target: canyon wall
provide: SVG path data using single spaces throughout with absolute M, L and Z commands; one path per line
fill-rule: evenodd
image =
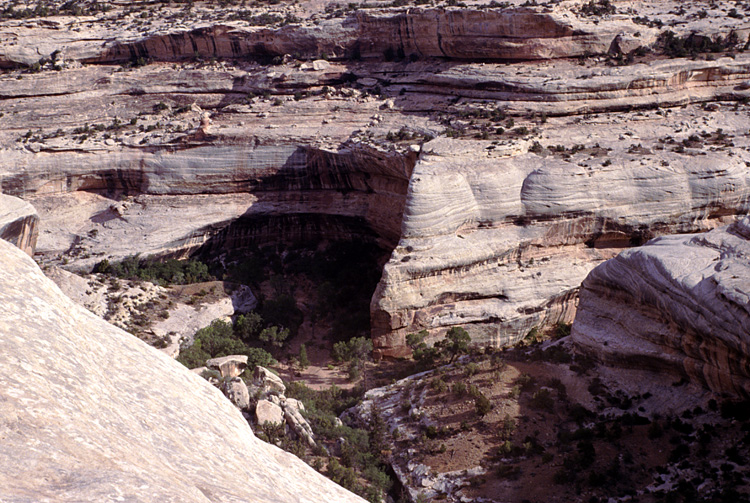
M 10 69 L 0 76 L 0 184 L 2 191 L 31 202 L 40 214 L 39 259 L 86 271 L 103 258 L 116 259 L 135 254 L 183 257 L 199 251 L 211 254 L 282 241 L 355 238 L 392 253 L 371 303 L 372 333 L 378 356 L 406 356 L 405 334 L 427 328 L 435 341 L 454 325 L 466 326 L 477 344 L 505 345 L 516 342 L 532 329 L 574 319 L 579 285 L 593 267 L 624 249 L 660 235 L 711 230 L 749 212 L 750 57 L 744 51 L 748 31 L 741 20 L 710 12 L 707 19 L 691 4 L 686 15 L 671 13 L 662 2 L 643 2 L 637 14 L 621 4 L 613 14 L 588 14 L 578 2 L 531 6 L 515 0 L 504 6 L 315 10 L 314 5 L 278 11 L 300 17 L 259 25 L 239 8 L 213 9 L 198 2 L 189 13 L 167 5 L 153 11 L 105 13 L 95 19 L 59 18 L 3 21 L 1 59 L 7 67 L 29 64 L 31 69 Z M 657 13 L 677 38 L 699 33 L 701 44 L 680 38 L 688 59 L 665 46 L 664 29 L 637 17 Z M 274 11 L 253 6 L 256 15 Z
M 615 46 L 631 49 L 654 41 L 655 30 L 635 27 L 629 20 L 618 20 L 599 27 L 595 20 L 568 16 L 567 7 L 540 11 L 532 8 L 500 9 L 468 9 L 439 7 L 399 10 L 359 9 L 345 15 L 311 23 L 299 18 L 286 18 L 296 22 L 279 28 L 258 26 L 253 28 L 236 21 L 190 28 L 161 29 L 152 34 L 143 34 L 140 30 L 113 25 L 91 27 L 88 38 L 79 39 L 56 22 L 11 24 L 13 29 L 3 35 L 4 46 L 0 53 L 0 65 L 8 67 L 18 64 L 30 65 L 61 50 L 65 57 L 88 63 L 123 62 L 142 60 L 174 61 L 197 58 L 238 58 L 261 59 L 293 54 L 303 58 L 315 58 L 323 54 L 333 58 L 374 58 L 435 57 L 459 60 L 536 60 L 606 53 Z M 39 41 L 35 51 L 24 44 L 22 38 L 34 38 Z M 269 18 L 258 24 L 275 25 L 283 17 Z
M 647 245 L 628 250 L 595 268 L 584 281 L 580 293 L 580 305 L 573 325 L 572 338 L 579 349 L 610 365 L 649 369 L 687 377 L 708 387 L 714 392 L 747 398 L 750 394 L 750 363 L 747 349 L 750 336 L 750 217 L 744 217 L 732 225 L 701 234 L 663 237 L 652 240 Z

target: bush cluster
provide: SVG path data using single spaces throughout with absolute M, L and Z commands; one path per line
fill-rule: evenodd
M 203 262 L 196 260 L 181 260 L 169 259 L 162 261 L 151 259 L 142 259 L 138 255 L 134 255 L 117 262 L 111 262 L 105 258 L 94 266 L 93 272 L 105 274 L 123 279 L 149 281 L 163 286 L 171 284 L 187 284 L 208 281 L 215 279 L 209 272 L 208 266 Z

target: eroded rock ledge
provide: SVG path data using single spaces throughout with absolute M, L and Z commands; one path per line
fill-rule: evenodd
M 295 241 L 316 237 L 365 240 L 392 253 L 371 303 L 372 335 L 379 355 L 398 356 L 407 353 L 404 334 L 428 328 L 434 340 L 454 325 L 466 325 L 478 344 L 506 345 L 515 342 L 533 327 L 573 319 L 580 282 L 593 267 L 624 249 L 659 235 L 710 230 L 750 211 L 749 148 L 750 58 L 744 50 L 748 32 L 743 19 L 726 16 L 721 3 L 708 8 L 657 1 L 641 2 L 637 13 L 628 2 L 616 2 L 617 13 L 592 16 L 582 11 L 580 0 L 533 6 L 514 0 L 499 8 L 472 2 L 466 7 L 361 9 L 331 14 L 318 5 L 280 6 L 278 16 L 295 15 L 295 20 L 257 26 L 230 6 L 223 10 L 197 1 L 190 11 L 163 4 L 147 22 L 140 15 L 152 6 L 140 4 L 90 17 L 4 20 L 0 61 L 12 69 L 0 76 L 0 182 L 3 191 L 31 202 L 42 216 L 38 250 L 43 261 L 67 262 L 66 268 L 86 270 L 103 258 L 117 259 L 131 254 L 184 256 L 199 250 L 211 253 L 282 240 Z M 676 37 L 696 36 L 695 43 L 718 44 L 717 52 L 670 58 L 659 35 L 669 28 Z M 659 17 L 659 28 L 644 16 Z
M 243 416 L 216 388 L 158 351 L 74 304 L 49 280 L 26 254 L 0 239 L 0 353 L 4 358 L 0 371 L 0 439 L 0 497 L 5 501 L 108 501 L 118 499 L 129 501 L 214 502 L 364 501 L 320 475 L 297 458 L 255 438 Z
M 38 233 L 38 214 L 31 204 L 20 199 L 11 196 L 0 194 L 0 240 L 4 240 L 13 244 L 29 255 L 33 255 L 35 249 Z
M 750 217 L 745 217 L 734 224 L 703 234 L 657 238 L 644 246 L 629 250 L 595 268 L 582 284 L 580 303 L 572 331 L 573 339 L 580 349 L 608 364 L 673 372 L 704 384 L 714 392 L 746 397 L 750 396 L 750 362 L 747 357 L 750 340 Z

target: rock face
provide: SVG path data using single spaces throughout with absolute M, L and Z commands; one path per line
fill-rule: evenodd
M 38 232 L 38 216 L 36 211 L 31 204 L 15 197 L 0 194 L 0 239 L 10 242 L 28 254 L 33 255 L 36 244 Z
M 322 477 L 295 457 L 256 439 L 238 410 L 215 388 L 168 357 L 82 309 L 66 298 L 24 253 L 0 239 L 0 333 L 1 375 L 0 404 L 0 500 L 103 501 L 118 498 L 133 501 L 248 501 L 255 502 L 322 501 L 364 501 Z
M 0 117 L 0 183 L 3 191 L 33 203 L 42 218 L 37 250 L 44 261 L 66 262 L 69 269 L 88 270 L 102 258 L 118 259 L 134 254 L 182 257 L 197 253 L 211 256 L 271 243 L 348 239 L 379 246 L 386 264 L 370 308 L 375 351 L 382 356 L 406 355 L 405 334 L 427 328 L 436 341 L 453 325 L 464 325 L 478 344 L 511 345 L 532 328 L 574 319 L 579 284 L 593 267 L 624 249 L 660 235 L 710 230 L 750 211 L 749 141 L 750 57 L 743 49 L 749 33 L 743 20 L 692 4 L 648 0 L 633 8 L 618 1 L 614 11 L 591 13 L 577 0 L 535 5 L 513 0 L 498 6 L 437 7 L 323 12 L 316 2 L 292 8 L 298 19 L 248 18 L 248 12 L 195 5 L 191 13 L 163 5 L 160 16 L 114 9 L 89 20 L 30 19 L 2 21 L 1 64 L 40 64 L 39 74 L 13 70 L 0 77 L 0 95 L 9 112 Z M 659 19 L 671 34 L 645 18 Z
M 573 339 L 580 349 L 609 364 L 649 368 L 663 372 L 668 370 L 704 384 L 715 392 L 746 397 L 750 396 L 750 362 L 747 349 L 750 337 L 750 217 L 745 217 L 734 224 L 697 235 L 663 237 L 650 241 L 647 245 L 629 250 L 595 268 L 582 284 L 580 303 L 572 332 Z

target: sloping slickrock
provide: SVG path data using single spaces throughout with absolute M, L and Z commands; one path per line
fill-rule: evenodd
M 38 232 L 38 216 L 36 211 L 31 204 L 18 198 L 8 195 L 0 194 L 0 239 L 8 241 L 14 244 L 28 254 L 33 255 L 36 244 Z
M 595 268 L 582 284 L 580 303 L 571 335 L 579 348 L 604 362 L 616 365 L 665 371 L 670 370 L 704 384 L 715 392 L 750 396 L 750 235 L 750 217 L 745 217 L 734 224 L 702 234 L 664 237 L 650 241 L 647 245 L 629 250 Z
M 84 310 L 62 295 L 58 288 L 45 277 L 29 257 L 5 241 L 0 241 L 0 359 L 0 499 L 7 502 L 46 501 L 279 502 L 364 501 L 322 477 L 295 457 L 255 438 L 239 411 L 218 390 L 165 355 Z

